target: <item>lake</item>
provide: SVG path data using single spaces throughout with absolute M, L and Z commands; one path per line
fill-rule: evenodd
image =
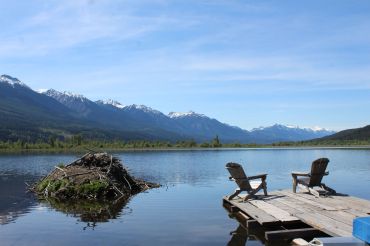
M 323 179 L 325 183 L 340 192 L 370 200 L 370 149 L 334 149 L 330 148 L 314 149 L 241 149 L 206 150 L 138 151 L 115 153 L 129 169 L 134 176 L 162 184 L 161 188 L 153 189 L 135 196 L 126 204 L 120 204 L 104 209 L 102 218 L 93 219 L 71 207 L 55 207 L 46 202 L 38 202 L 32 194 L 26 193 L 26 187 L 51 170 L 59 163 L 68 163 L 77 158 L 75 154 L 38 154 L 0 155 L 0 245 L 170 245 L 228 245 L 231 238 L 230 233 L 238 228 L 238 222 L 229 218 L 227 212 L 222 206 L 222 197 L 232 193 L 236 187 L 234 183 L 228 180 L 228 175 L 224 165 L 231 161 L 241 163 L 249 175 L 267 173 L 268 190 L 291 188 L 291 171 L 309 171 L 312 160 L 322 157 L 330 158 L 328 169 L 331 174 Z M 262 245 L 259 241 L 248 240 L 247 245 Z

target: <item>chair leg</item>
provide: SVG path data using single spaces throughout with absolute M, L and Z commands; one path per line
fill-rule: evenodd
M 252 190 L 247 196 L 243 198 L 243 202 L 244 202 L 251 198 L 255 196 L 255 195 L 258 191 L 260 189 L 254 189 L 256 190 Z
M 268 196 L 267 189 L 267 183 L 265 182 L 263 182 L 263 188 L 265 197 L 266 196 Z
M 255 197 L 255 195 L 259 190 L 263 188 L 263 184 L 265 183 L 261 183 L 257 188 L 252 190 L 248 191 L 248 195 L 246 197 L 245 196 L 243 200 L 244 202 L 246 201 L 250 198 Z
M 243 202 L 245 202 L 254 195 L 250 194 L 249 194 L 243 198 Z
M 293 175 L 293 193 L 296 193 L 297 183 L 297 177 Z
M 233 194 L 228 197 L 228 200 L 232 200 L 233 198 L 239 195 L 242 191 L 239 189 L 237 189 Z

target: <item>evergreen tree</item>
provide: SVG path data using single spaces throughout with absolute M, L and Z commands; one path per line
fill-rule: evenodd
M 218 135 L 215 135 L 217 136 L 213 139 L 212 143 L 212 147 L 217 147 L 215 148 L 220 147 L 222 146 L 222 145 L 219 139 Z

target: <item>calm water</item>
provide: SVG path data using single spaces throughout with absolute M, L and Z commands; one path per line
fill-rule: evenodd
M 126 152 L 117 154 L 134 175 L 151 181 L 161 183 L 164 187 L 134 196 L 127 204 L 118 204 L 103 211 L 106 217 L 93 224 L 87 215 L 66 207 L 53 207 L 46 203 L 38 203 L 32 195 L 25 192 L 27 183 L 33 182 L 53 169 L 60 162 L 67 163 L 75 159 L 76 155 L 0 155 L 0 245 L 205 245 L 228 245 L 231 239 L 230 232 L 237 230 L 239 224 L 229 217 L 222 205 L 221 199 L 223 195 L 231 194 L 236 186 L 228 180 L 228 175 L 224 167 L 227 162 L 232 161 L 241 163 L 249 175 L 268 172 L 268 190 L 291 188 L 291 171 L 309 171 L 311 161 L 322 156 L 330 159 L 329 167 L 330 175 L 324 178 L 325 183 L 340 192 L 364 198 L 370 199 L 370 150 L 352 149 L 245 149 L 237 150 L 139 152 Z M 260 242 L 249 239 L 246 245 L 261 245 Z M 246 237 L 237 239 L 243 246 Z

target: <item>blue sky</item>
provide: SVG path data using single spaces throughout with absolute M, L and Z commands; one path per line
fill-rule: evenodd
M 84 95 L 93 100 L 112 98 L 124 104 L 143 104 L 166 113 L 171 111 L 184 112 L 192 110 L 246 129 L 278 123 L 309 127 L 318 126 L 336 130 L 358 127 L 370 124 L 370 1 L 330 0 L 288 1 L 180 0 L 144 0 L 136 1 L 84 0 L 6 1 L 0 0 L 0 73 L 15 76 L 34 89 L 53 88 L 62 91 L 67 90 Z

